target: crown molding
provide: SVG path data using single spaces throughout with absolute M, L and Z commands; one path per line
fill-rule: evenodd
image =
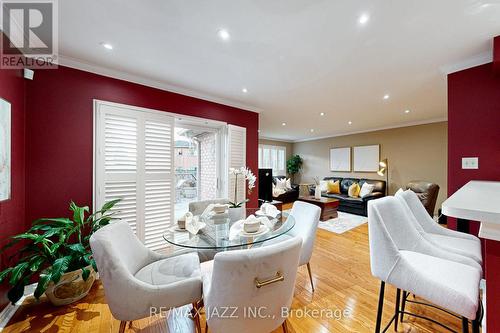
M 187 96 L 199 99 L 245 110 L 257 113 L 263 112 L 263 110 L 255 106 L 244 104 L 227 99 L 213 96 L 197 91 L 180 87 L 160 81 L 150 79 L 137 75 L 112 69 L 86 62 L 80 59 L 70 57 L 59 54 L 57 64 L 68 67 L 104 76 L 122 80 L 150 87 Z
M 295 142 L 293 140 L 277 139 L 265 136 L 259 136 L 259 140 L 265 140 L 281 142 L 287 143 L 291 143 Z
M 478 54 L 472 57 L 456 63 L 448 65 L 441 66 L 440 69 L 441 72 L 446 75 L 470 68 L 482 65 L 489 63 L 493 61 L 493 52 L 494 51 L 491 50 Z
M 404 123 L 397 125 L 383 127 L 373 128 L 365 130 L 355 131 L 329 135 L 317 137 L 309 138 L 295 140 L 292 142 L 297 143 L 311 141 L 337 137 L 350 135 L 366 133 L 384 130 L 400 128 L 428 124 L 447 121 L 447 117 L 440 117 L 438 118 L 434 118 L 426 120 L 411 122 Z M 275 138 L 270 140 L 276 140 Z

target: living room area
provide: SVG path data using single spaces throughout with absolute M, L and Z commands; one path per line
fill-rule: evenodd
M 422 332 L 500 333 L 500 171 L 500 2 L 483 0 L 395 1 L 156 1 L 140 2 L 101 0 L 1 0 L 0 63 L 0 332 L 227 333 Z

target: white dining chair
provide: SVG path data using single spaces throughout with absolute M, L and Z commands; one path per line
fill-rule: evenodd
M 127 222 L 119 221 L 110 224 L 102 228 L 92 235 L 90 239 L 90 244 L 104 289 L 106 299 L 113 316 L 120 321 L 120 333 L 125 329 L 126 322 L 148 317 L 160 309 L 169 309 L 191 304 L 196 310 L 198 302 L 202 297 L 202 280 L 198 256 L 194 253 L 170 257 L 159 254 L 146 248 L 135 235 Z M 199 321 L 199 316 L 195 315 L 197 330 L 201 333 Z
M 398 314 L 415 315 L 400 308 L 401 290 L 408 292 L 421 297 L 439 307 L 453 312 L 462 318 L 463 332 L 468 332 L 468 320 L 472 320 L 473 332 L 479 332 L 479 285 L 481 274 L 480 269 L 456 261 L 458 254 L 449 252 L 437 247 L 426 239 L 412 226 L 414 217 L 405 210 L 402 202 L 394 197 L 386 197 L 368 202 L 368 218 L 371 272 L 374 276 L 380 279 L 381 283 L 375 332 L 380 333 L 384 297 L 385 283 L 389 283 L 397 288 L 395 313 L 383 331 L 385 332 L 393 321 L 397 330 Z M 424 319 L 431 320 L 439 326 L 447 327 L 437 321 L 418 315 Z
M 473 259 L 480 265 L 482 265 L 482 261 L 481 242 L 479 238 L 473 235 L 456 231 L 442 227 L 431 218 L 425 209 L 425 208 L 414 191 L 408 190 L 404 191 L 400 189 L 395 196 L 404 201 L 414 216 L 416 220 L 425 232 L 430 240 L 442 247 L 459 254 Z
M 290 214 L 295 220 L 295 225 L 289 232 L 274 239 L 264 242 L 262 246 L 267 246 L 281 241 L 284 239 L 292 238 L 297 236 L 301 237 L 303 241 L 299 263 L 299 266 L 307 265 L 312 291 L 314 292 L 315 290 L 310 262 L 312 255 L 317 230 L 321 213 L 321 209 L 315 205 L 301 201 L 295 201 L 292 207 Z
M 189 204 L 188 210 L 194 215 L 201 215 L 210 204 L 226 204 L 230 201 L 226 198 L 219 198 L 215 199 L 207 200 L 191 202 Z
M 299 236 L 273 245 L 249 249 L 223 252 L 216 254 L 213 263 L 204 263 L 204 266 L 211 266 L 206 271 L 203 278 L 203 296 L 208 328 L 211 333 L 225 333 L 229 332 L 248 333 L 269 333 L 281 325 L 286 333 L 286 313 L 290 308 L 292 302 L 302 240 Z

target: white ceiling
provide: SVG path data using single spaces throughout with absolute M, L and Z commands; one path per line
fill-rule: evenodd
M 183 1 L 59 0 L 59 22 L 61 63 L 180 92 L 260 112 L 260 136 L 285 140 L 300 140 L 446 119 L 446 72 L 491 60 L 491 42 L 493 37 L 500 34 L 500 0 L 375 0 L 369 1 L 341 0 L 241 0 Z M 220 40 L 217 33 L 220 28 L 227 29 L 231 37 L 229 41 Z M 369 21 L 363 26 L 357 21 L 362 14 L 369 14 Z M 103 41 L 114 46 L 112 52 L 100 46 Z M 390 94 L 388 101 L 383 99 L 384 94 Z M 245 86 L 249 93 L 241 92 Z

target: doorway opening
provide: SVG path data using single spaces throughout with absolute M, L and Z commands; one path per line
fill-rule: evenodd
M 175 218 L 178 219 L 188 211 L 189 203 L 197 201 L 215 199 L 219 197 L 220 191 L 219 181 L 220 177 L 219 155 L 220 139 L 220 131 L 216 129 L 208 127 L 194 126 L 180 123 L 176 123 L 174 134 L 174 159 L 176 195 L 175 202 Z

